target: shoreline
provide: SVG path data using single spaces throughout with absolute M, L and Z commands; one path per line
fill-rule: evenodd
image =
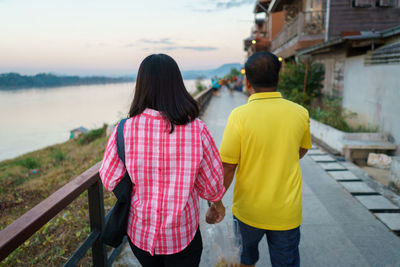
M 132 81 L 126 80 L 128 81 L 112 81 L 108 82 L 88 83 L 68 84 L 59 85 L 55 85 L 35 86 L 30 86 L 8 87 L 4 87 L 0 86 L 0 91 L 8 92 L 9 91 L 13 91 L 32 90 L 38 89 L 40 90 L 51 89 L 59 87 L 65 87 L 82 86 L 101 85 L 117 84 L 126 83 L 134 83 L 137 81 L 135 80 L 130 80 Z

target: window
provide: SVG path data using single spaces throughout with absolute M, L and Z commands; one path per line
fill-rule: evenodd
M 371 7 L 372 5 L 372 0 L 352 0 L 352 6 L 355 7 L 360 8 Z M 381 0 L 377 0 L 379 1 Z
M 396 1 L 394 0 L 377 0 L 376 5 L 378 7 L 395 7 L 396 5 Z

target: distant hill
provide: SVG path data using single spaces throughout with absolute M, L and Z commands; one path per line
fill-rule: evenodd
M 44 87 L 66 86 L 73 85 L 83 85 L 96 84 L 115 83 L 133 81 L 133 78 L 124 77 L 114 78 L 99 76 L 79 77 L 81 76 L 62 76 L 53 74 L 45 73 L 41 73 L 33 76 L 29 76 L 21 75 L 17 73 L 5 73 L 0 75 L 0 89 L 16 89 L 21 88 Z
M 182 71 L 182 75 L 184 79 L 195 79 L 198 77 L 211 78 L 215 76 L 222 77 L 229 73 L 233 67 L 239 70 L 243 67 L 240 63 L 229 63 L 221 66 L 215 69 L 203 70 L 194 70 Z
M 0 75 L 0 90 L 6 90 L 23 88 L 52 87 L 78 85 L 103 84 L 108 83 L 114 83 L 136 81 L 136 74 L 119 77 L 93 76 L 82 77 L 80 76 L 67 76 L 59 74 L 47 73 L 40 73 L 32 76 L 17 74 L 19 73 L 4 73 Z M 233 67 L 239 70 L 243 67 L 240 63 L 227 63 L 229 64 L 224 64 L 215 69 L 201 70 L 192 70 L 182 71 L 182 75 L 184 79 L 195 79 L 199 77 L 207 78 L 209 79 L 215 76 L 222 77 L 229 73 Z

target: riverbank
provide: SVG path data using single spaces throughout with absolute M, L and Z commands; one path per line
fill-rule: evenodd
M 0 162 L 0 231 L 16 219 L 39 203 L 61 187 L 102 159 L 106 143 L 108 139 L 103 131 L 102 135 L 88 143 L 82 142 L 83 137 L 60 144 L 50 146 L 18 157 L 13 159 Z M 85 192 L 29 239 L 21 246 L 0 263 L 0 266 L 60 266 L 65 262 L 79 245 L 88 235 L 90 229 L 87 216 L 88 210 L 87 193 Z M 114 196 L 110 193 L 104 190 L 105 209 L 109 210 L 115 201 Z M 80 261 L 80 266 L 91 266 L 91 254 L 90 252 Z
M 101 84 L 116 83 L 131 82 L 135 81 L 134 77 L 117 77 L 95 76 L 88 76 L 84 77 L 78 76 L 64 76 L 56 75 L 49 73 L 42 73 L 32 76 L 21 75 L 17 73 L 4 73 L 0 75 L 0 90 L 16 90 L 20 89 L 41 88 L 46 88 L 66 86 L 94 85 Z

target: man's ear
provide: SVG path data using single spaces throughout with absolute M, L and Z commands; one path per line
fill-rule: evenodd
M 246 86 L 250 94 L 253 94 L 254 92 L 254 90 L 247 78 L 245 78 Z

